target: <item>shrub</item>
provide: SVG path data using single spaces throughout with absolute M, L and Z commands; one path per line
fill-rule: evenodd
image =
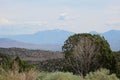
M 49 60 L 48 60 L 40 62 L 39 63 L 38 65 L 40 70 L 45 71 L 52 72 L 59 71 L 63 71 L 64 59 L 51 59 Z
M 41 74 L 42 76 L 43 77 L 39 77 L 39 80 L 83 80 L 83 78 L 79 76 L 75 75 L 74 75 L 71 73 L 57 72 L 53 72 L 55 73 L 48 73 L 50 74 L 45 73 Z M 42 79 L 40 79 L 40 78 L 41 78 Z
M 37 71 L 33 70 L 31 70 L 27 72 L 23 72 L 19 73 L 20 72 L 16 70 L 15 72 L 15 70 L 11 71 L 12 70 L 6 71 L 4 69 L 0 68 L 0 80 L 36 80 L 38 76 L 37 73 L 38 75 Z
M 110 74 L 110 71 L 105 69 L 100 69 L 102 70 L 99 70 L 95 72 L 91 72 L 85 76 L 85 80 L 119 80 L 116 76 L 115 74 Z
M 83 78 L 84 77 L 77 75 L 73 75 L 72 73 L 66 72 L 68 73 L 60 72 L 55 72 L 51 73 L 43 72 L 39 73 L 39 75 L 38 80 L 119 80 L 116 76 L 115 74 L 110 74 L 110 71 L 106 69 L 101 69 L 94 72 L 91 72 L 88 74 Z

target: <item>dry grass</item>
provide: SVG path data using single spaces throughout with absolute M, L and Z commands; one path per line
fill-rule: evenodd
M 0 80 L 36 80 L 38 76 L 38 72 L 36 70 L 32 69 L 28 71 L 20 72 L 19 71 L 19 66 L 17 62 L 15 60 L 14 63 L 12 65 L 12 70 L 8 70 L 6 71 L 2 68 L 0 66 Z
M 15 69 L 11 71 L 10 70 L 8 71 L 4 71 L 4 69 L 0 68 L 0 80 L 120 80 L 120 79 L 117 78 L 115 74 L 110 74 L 109 71 L 110 70 L 102 69 L 95 72 L 91 72 L 86 76 L 83 78 L 82 76 L 74 75 L 73 74 L 68 72 L 69 73 L 61 72 L 55 72 L 51 73 L 45 72 L 39 72 L 35 70 L 29 70 L 28 72 L 24 72 L 18 73 L 20 72 L 16 69 Z
M 36 80 L 38 76 L 38 72 L 34 70 L 31 70 L 27 72 L 23 72 L 19 73 L 18 71 L 7 71 L 7 72 L 3 70 L 0 74 L 0 80 Z

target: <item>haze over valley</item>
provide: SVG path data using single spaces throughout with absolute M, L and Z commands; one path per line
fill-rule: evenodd
M 75 33 L 76 32 L 72 32 L 63 30 L 56 29 L 54 30 L 50 30 L 40 31 L 36 33 L 32 34 L 28 34 L 14 35 L 0 35 L 0 47 L 6 48 L 10 48 L 15 47 L 19 48 L 34 49 L 46 50 L 57 51 L 62 51 L 62 47 L 64 43 L 68 38 L 70 36 L 74 35 Z M 120 36 L 120 30 L 112 30 L 102 33 L 98 33 L 94 31 L 89 32 L 89 33 L 94 34 L 100 34 L 100 35 L 105 37 L 105 39 L 109 42 L 110 46 L 113 51 L 119 51 L 120 49 L 120 39 L 119 34 Z

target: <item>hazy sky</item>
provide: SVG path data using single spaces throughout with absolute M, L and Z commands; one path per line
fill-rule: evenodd
M 74 32 L 87 32 L 91 31 L 104 32 L 109 30 L 114 29 L 120 30 L 120 0 L 0 0 L 0 34 L 16 34 L 33 33 L 39 31 L 53 29 L 62 29 Z

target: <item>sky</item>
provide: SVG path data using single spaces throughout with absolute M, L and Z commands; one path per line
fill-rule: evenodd
M 120 0 L 0 0 L 0 34 L 4 35 L 9 34 L 31 34 L 40 31 L 47 30 L 60 29 L 75 32 L 79 33 L 86 32 L 95 31 L 99 32 L 103 32 L 114 29 L 115 30 L 120 30 Z

